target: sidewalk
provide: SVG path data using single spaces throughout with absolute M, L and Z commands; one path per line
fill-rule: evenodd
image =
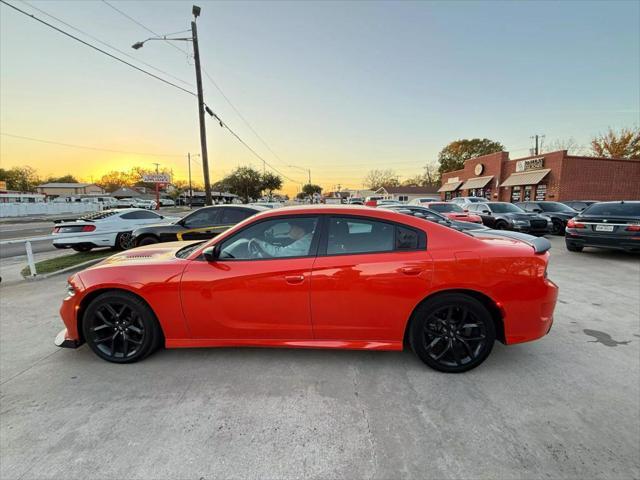
M 27 262 L 26 255 L 20 255 L 0 260 L 0 276 L 2 280 L 0 287 L 4 285 L 17 283 L 25 280 L 20 273 L 23 268 L 27 266 Z M 57 250 L 55 251 L 44 252 L 34 255 L 35 262 L 72 254 L 76 252 L 65 250 Z

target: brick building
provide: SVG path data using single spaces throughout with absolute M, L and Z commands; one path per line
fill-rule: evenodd
M 553 201 L 572 200 L 640 200 L 640 159 L 619 159 L 568 155 L 567 151 L 558 151 L 517 159 L 509 159 L 509 152 L 499 152 L 467 160 L 463 169 L 445 173 L 442 177 L 442 185 L 438 191 L 444 200 L 459 196 L 479 196 L 494 200 L 505 201 L 549 200 Z

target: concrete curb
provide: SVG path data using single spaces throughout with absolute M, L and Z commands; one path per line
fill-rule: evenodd
M 106 256 L 105 257 L 89 260 L 85 262 L 81 263 L 53 272 L 45 274 L 39 274 L 34 277 L 22 277 L 28 281 L 35 281 L 47 279 L 51 277 L 81 269 L 96 264 L 105 259 L 109 257 Z

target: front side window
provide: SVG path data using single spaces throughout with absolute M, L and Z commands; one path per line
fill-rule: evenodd
M 507 203 L 490 203 L 491 210 L 496 213 L 521 213 L 525 211 L 523 209 L 513 204 Z
M 311 248 L 312 242 L 318 223 L 318 217 L 292 217 L 290 218 L 281 218 L 255 223 L 222 242 L 219 257 L 222 260 L 228 259 L 243 260 L 273 258 L 303 257 L 312 255 Z
M 201 228 L 216 225 L 216 221 L 219 213 L 219 208 L 204 208 L 194 212 L 183 219 L 183 225 L 187 228 Z
M 223 225 L 229 225 L 238 223 L 243 220 L 256 213 L 242 208 L 224 208 L 221 217 L 220 223 Z

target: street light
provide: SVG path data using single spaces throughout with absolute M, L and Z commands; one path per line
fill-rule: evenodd
M 137 50 L 143 47 L 145 42 L 152 40 L 179 41 L 189 41 L 193 42 L 197 89 L 198 106 L 201 147 L 201 153 L 205 191 L 205 203 L 212 206 L 212 200 L 211 187 L 209 175 L 208 158 L 207 145 L 206 141 L 205 112 L 200 61 L 199 49 L 196 20 L 200 15 L 201 11 L 200 7 L 193 5 L 192 12 L 194 19 L 191 23 L 191 30 L 192 36 L 185 38 L 168 38 L 167 36 L 153 37 L 147 39 L 133 44 L 132 48 Z

